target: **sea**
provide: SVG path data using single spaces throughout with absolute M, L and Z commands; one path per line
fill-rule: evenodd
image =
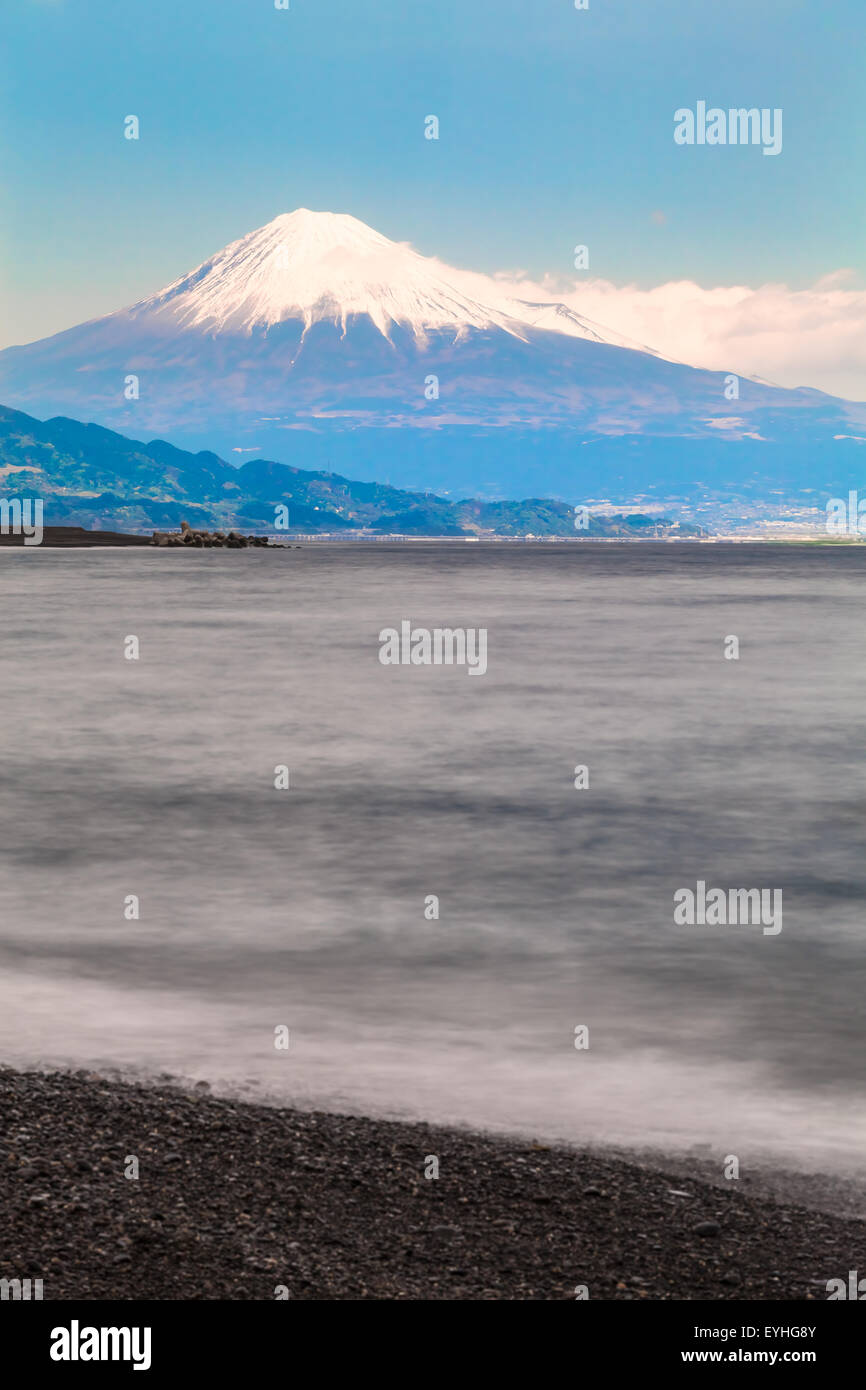
M 0 1062 L 20 1067 L 71 1067 L 122 1075 L 207 1081 L 217 1094 L 345 1112 L 418 1119 L 567 1143 L 667 1149 L 853 1171 L 866 1145 L 864 1023 L 866 915 L 866 547 L 661 543 L 483 544 L 307 544 L 277 551 L 2 549 L 2 741 L 0 797 Z M 402 625 L 486 631 L 486 671 L 455 665 L 382 664 L 382 632 Z M 698 887 L 780 893 L 780 924 L 677 922 L 676 894 Z

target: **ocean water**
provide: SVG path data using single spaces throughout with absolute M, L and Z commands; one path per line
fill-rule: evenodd
M 637 545 L 510 546 L 410 544 L 254 552 L 0 550 L 3 754 L 0 775 L 0 1060 L 20 1065 L 71 1065 L 207 1079 L 218 1091 L 290 1103 L 442 1121 L 569 1141 L 651 1146 L 851 1168 L 866 1142 L 864 1053 L 866 549 Z M 380 665 L 378 632 L 401 623 L 488 629 L 488 670 Z M 712 886 L 782 890 L 783 930 L 675 925 L 673 893 L 700 880 Z M 126 636 L 139 637 L 140 660 L 124 659 Z M 575 765 L 589 766 L 589 788 L 574 788 Z M 289 790 L 273 786 L 278 764 L 290 768 Z M 739 661 L 724 659 L 727 636 L 739 637 Z M 439 920 L 425 918 L 425 898 L 439 896 Z M 139 897 L 140 919 L 126 920 L 124 901 Z M 274 1047 L 278 1026 L 289 1027 L 289 1050 Z M 579 1025 L 589 1028 L 589 1049 L 574 1047 Z

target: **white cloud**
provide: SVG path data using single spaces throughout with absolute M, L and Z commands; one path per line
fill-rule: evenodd
M 671 281 L 647 290 L 598 279 L 558 281 L 550 275 L 534 281 L 524 271 L 501 272 L 491 277 L 471 272 L 458 272 L 465 291 L 505 309 L 509 298 L 560 301 L 579 314 L 669 358 L 700 367 L 760 377 L 775 384 L 790 387 L 806 386 L 856 400 L 866 400 L 866 290 L 847 287 L 857 280 L 854 271 L 840 269 L 820 277 L 811 288 L 795 290 L 783 284 L 705 288 L 691 281 Z

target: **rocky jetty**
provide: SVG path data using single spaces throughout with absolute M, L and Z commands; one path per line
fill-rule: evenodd
M 154 531 L 150 544 L 156 546 L 186 546 L 202 548 L 233 548 L 266 547 L 270 544 L 267 537 L 251 535 L 245 536 L 233 530 L 228 532 L 199 530 L 191 528 L 188 522 L 181 521 L 181 533 Z

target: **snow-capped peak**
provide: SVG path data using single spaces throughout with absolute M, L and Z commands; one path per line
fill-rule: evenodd
M 386 338 L 395 324 L 409 328 L 420 339 L 431 329 L 454 329 L 458 335 L 468 329 L 498 327 L 521 338 L 525 330 L 519 319 L 475 299 L 444 280 L 435 264 L 406 245 L 390 240 L 351 215 L 300 209 L 281 216 L 234 242 L 159 293 L 134 305 L 130 312 L 133 317 L 156 312 L 171 314 L 178 326 L 211 332 L 264 330 L 287 319 L 303 320 L 306 329 L 319 320 L 336 322 L 345 334 L 350 316 L 367 314 Z

